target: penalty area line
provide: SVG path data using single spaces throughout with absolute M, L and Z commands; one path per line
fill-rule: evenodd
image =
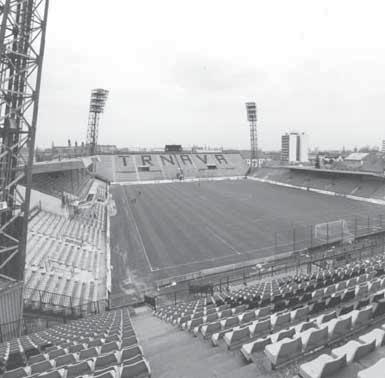
M 233 245 L 228 242 L 214 231 L 210 228 L 211 227 L 206 226 L 206 229 L 215 237 L 229 248 L 234 252 L 239 255 L 241 255 L 241 254 Z
M 124 191 L 125 193 L 125 197 L 128 209 L 129 213 L 130 211 L 130 216 L 131 216 L 134 223 L 135 229 L 138 236 L 139 242 L 144 254 L 146 260 L 151 272 L 158 270 L 153 268 L 150 261 L 145 247 L 144 244 L 141 233 L 140 232 L 135 218 L 128 200 L 126 191 Z

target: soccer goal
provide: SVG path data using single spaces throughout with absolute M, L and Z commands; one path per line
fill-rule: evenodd
M 354 239 L 354 235 L 350 232 L 348 224 L 346 220 L 342 219 L 339 220 L 317 224 L 314 229 L 314 237 L 320 241 L 326 243 L 339 241 L 348 242 Z

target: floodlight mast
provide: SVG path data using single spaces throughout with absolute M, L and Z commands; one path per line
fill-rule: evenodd
M 88 123 L 87 138 L 87 148 L 88 152 L 91 156 L 97 154 L 97 147 L 99 126 L 101 115 L 104 111 L 105 106 L 108 96 L 109 91 L 104 89 L 99 88 L 91 90 L 91 98 L 90 103 Z
M 250 132 L 250 166 L 251 168 L 254 163 L 257 167 L 258 165 L 258 146 L 257 123 L 257 107 L 255 102 L 247 102 L 246 105 L 247 114 L 247 118 L 249 122 Z
M 32 177 L 32 167 L 33 163 L 41 81 L 49 0 L 0 0 L 0 17 L 1 21 L 0 32 L 0 277 L 15 280 L 24 280 L 26 246 Z

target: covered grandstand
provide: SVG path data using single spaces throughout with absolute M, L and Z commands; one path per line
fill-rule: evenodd
M 328 169 L 318 169 L 306 167 L 294 167 L 262 168 L 255 172 L 253 176 L 256 178 L 273 183 L 293 185 L 300 188 L 309 189 L 314 189 L 337 194 L 348 196 L 376 199 L 383 201 L 385 200 L 385 176 L 377 173 Z

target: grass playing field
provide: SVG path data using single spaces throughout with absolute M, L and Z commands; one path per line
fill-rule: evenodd
M 115 290 L 130 286 L 132 282 L 142 282 L 144 286 L 151 280 L 193 272 L 203 269 L 271 255 L 280 250 L 293 248 L 293 226 L 298 230 L 308 230 L 310 225 L 340 219 L 346 219 L 355 215 L 363 217 L 379 215 L 384 212 L 383 206 L 272 185 L 247 180 L 231 181 L 124 186 L 114 186 L 111 191 L 117 207 L 117 215 L 111 218 L 111 246 L 113 270 L 113 286 Z M 297 230 L 296 239 L 297 247 L 304 236 Z

